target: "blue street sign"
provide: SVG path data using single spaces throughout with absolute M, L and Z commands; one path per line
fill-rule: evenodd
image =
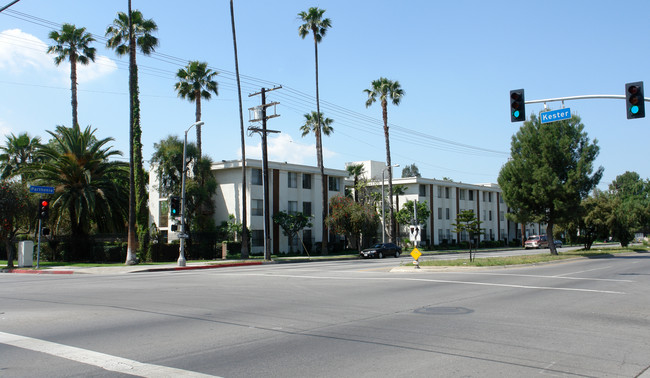
M 37 186 L 31 185 L 28 190 L 32 193 L 50 194 L 54 194 L 55 190 L 55 188 L 54 187 L 44 186 Z
M 548 123 L 562 120 L 571 119 L 571 113 L 570 108 L 564 108 L 560 109 L 551 111 L 543 112 L 540 115 L 541 123 Z

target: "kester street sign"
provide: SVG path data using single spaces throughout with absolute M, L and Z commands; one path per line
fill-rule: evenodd
M 55 189 L 54 187 L 44 186 L 37 186 L 31 185 L 28 190 L 32 193 L 50 194 L 54 194 L 55 193 Z
M 541 123 L 548 123 L 562 120 L 571 119 L 571 113 L 570 108 L 563 108 L 561 109 L 545 112 L 540 113 Z

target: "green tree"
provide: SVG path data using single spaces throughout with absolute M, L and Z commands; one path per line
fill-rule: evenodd
M 87 65 L 91 61 L 95 60 L 96 49 L 89 45 L 95 41 L 91 34 L 86 32 L 85 28 L 77 28 L 72 24 L 64 23 L 60 31 L 50 31 L 49 38 L 55 42 L 55 45 L 48 47 L 47 53 L 56 54 L 54 61 L 57 66 L 67 58 L 70 63 L 71 72 L 70 73 L 72 98 L 71 102 L 72 108 L 72 122 L 73 126 L 78 124 L 77 109 L 78 105 L 77 98 L 77 62 L 83 65 Z
M 399 224 L 415 224 L 414 211 L 414 201 L 406 201 L 401 209 L 397 212 L 395 216 Z M 417 202 L 417 223 L 425 223 L 429 217 L 431 212 L 426 200 L 421 202 Z
M 374 237 L 380 224 L 380 218 L 373 204 L 367 203 L 356 203 L 353 199 L 343 196 L 335 196 L 330 201 L 330 213 L 326 219 L 327 226 L 335 233 L 345 235 L 350 238 L 354 238 L 359 252 L 364 244 L 361 242 L 362 236 L 367 237 Z
M 311 216 L 298 212 L 293 214 L 281 211 L 273 215 L 273 221 L 281 227 L 284 233 L 289 239 L 289 253 L 293 254 L 293 240 L 301 230 L 308 227 L 312 227 Z
M 359 203 L 359 190 L 358 186 L 359 182 L 359 178 L 364 174 L 364 164 L 351 164 L 346 166 L 346 169 L 350 177 L 353 177 L 354 198 L 355 202 Z
M 611 226 L 614 220 L 613 215 L 614 210 L 613 205 L 612 196 L 605 192 L 595 189 L 593 195 L 586 198 L 582 201 L 581 208 L 581 215 L 579 225 L 581 240 L 586 250 L 589 250 L 595 240 L 609 236 Z
M 331 19 L 322 17 L 326 10 L 312 7 L 305 11 L 298 13 L 300 20 L 304 22 L 298 29 L 299 36 L 304 40 L 311 32 L 314 41 L 315 63 L 316 112 L 311 115 L 315 117 L 313 122 L 316 126 L 313 130 L 316 137 L 316 142 L 318 165 L 321 173 L 323 218 L 322 219 L 322 250 L 325 254 L 327 250 L 328 232 L 325 222 L 327 212 L 328 198 L 328 184 L 325 179 L 323 158 L 322 155 L 322 141 L 321 132 L 325 132 L 326 125 L 323 125 L 322 114 L 320 110 L 319 91 L 318 47 L 318 45 L 326 34 L 327 30 L 331 28 L 332 24 Z M 303 136 L 305 135 L 303 130 Z
M 91 231 L 92 222 L 99 232 L 118 232 L 124 229 L 128 205 L 125 201 L 128 176 L 127 164 L 117 161 L 109 161 L 111 157 L 123 155 L 119 152 L 106 145 L 114 139 L 110 138 L 98 140 L 94 137 L 95 131 L 88 127 L 82 131 L 77 125 L 70 128 L 58 126 L 55 132 L 47 131 L 53 138 L 53 143 L 40 146 L 37 155 L 42 158 L 42 162 L 28 166 L 28 172 L 33 173 L 37 184 L 55 186 L 55 193 L 52 198 L 52 206 L 56 223 L 60 222 L 62 217 L 68 216 L 71 227 L 71 235 L 76 238 L 86 237 Z
M 20 179 L 23 183 L 25 179 L 22 173 L 23 168 L 34 161 L 35 154 L 37 147 L 40 143 L 40 137 L 31 138 L 28 133 L 21 133 L 17 136 L 13 134 L 6 136 L 6 142 L 5 146 L 0 146 L 0 166 L 2 172 L 0 178 L 4 180 L 10 178 L 20 175 Z
M 393 203 L 392 165 L 391 160 L 387 107 L 389 98 L 394 106 L 398 106 L 401 100 L 404 95 L 404 91 L 401 87 L 398 81 L 394 81 L 381 77 L 380 79 L 372 81 L 370 89 L 363 90 L 369 96 L 365 103 L 366 107 L 370 107 L 378 98 L 382 108 L 382 115 L 384 127 L 384 131 L 386 151 L 386 165 L 388 169 L 389 201 L 390 225 L 389 235 L 392 242 L 395 238 L 395 231 L 393 226 L 395 221 Z
M 467 232 L 469 237 L 469 256 L 470 262 L 474 260 L 472 253 L 473 242 L 476 237 L 485 233 L 484 229 L 480 227 L 482 222 L 474 214 L 473 210 L 463 210 L 456 216 L 456 223 L 452 224 L 453 229 L 452 232 L 455 233 L 460 233 Z
M 642 231 L 647 232 L 650 228 L 650 183 L 646 180 L 641 179 L 638 173 L 628 171 L 623 174 L 617 176 L 615 180 L 609 186 L 609 190 L 612 195 L 620 200 L 620 207 L 622 212 L 626 214 L 632 224 L 633 231 Z
M 14 244 L 16 236 L 20 233 L 29 233 L 31 221 L 36 213 L 36 201 L 31 201 L 26 185 L 22 183 L 3 181 L 0 185 L 0 239 L 4 244 L 7 255 L 7 266 L 10 268 L 14 267 L 13 262 L 16 256 Z
M 522 214 L 530 214 L 533 221 L 546 223 L 551 254 L 558 254 L 553 242 L 553 228 L 555 224 L 569 221 L 578 213 L 581 202 L 599 182 L 603 171 L 602 166 L 594 172 L 593 163 L 599 152 L 597 141 L 591 143 L 578 116 L 572 116 L 572 119 L 544 124 L 533 114 L 531 120 L 526 122 L 512 139 L 510 160 L 502 167 L 498 178 L 498 182 L 503 191 L 504 201 L 511 207 Z
M 421 175 L 417 166 L 414 163 L 410 165 L 406 165 L 402 170 L 401 175 L 402 178 L 415 177 L 421 177 Z
M 140 238 L 140 252 L 144 253 L 148 248 L 148 197 L 146 191 L 146 179 L 143 165 L 140 118 L 140 110 L 136 53 L 137 47 L 145 55 L 150 55 L 158 45 L 158 39 L 152 34 L 157 31 L 157 24 L 151 19 L 145 19 L 140 11 L 131 9 L 131 0 L 128 0 L 128 13 L 118 12 L 117 16 L 112 25 L 108 26 L 105 34 L 108 38 L 107 47 L 114 49 L 119 57 L 129 53 L 129 78 L 130 112 L 129 136 L 130 140 L 129 167 L 130 174 L 129 184 L 128 245 L 127 249 L 126 264 L 136 264 L 136 232 Z
M 326 227 L 325 220 L 327 212 L 328 184 L 324 172 L 324 167 L 322 151 L 322 134 L 328 136 L 333 132 L 333 128 L 331 125 L 334 121 L 329 118 L 324 118 L 322 113 L 313 112 L 304 114 L 305 122 L 300 128 L 303 138 L 311 132 L 313 132 L 316 138 L 317 162 L 321 175 L 322 187 L 322 191 L 321 195 L 323 211 L 323 217 L 321 220 L 322 230 L 322 250 L 325 254 L 327 250 L 328 231 Z
M 206 67 L 208 62 L 190 61 L 186 67 L 178 70 L 176 76 L 179 81 L 174 85 L 179 97 L 195 103 L 196 107 L 195 118 L 196 122 L 201 121 L 201 99 L 211 100 L 211 93 L 218 97 L 218 83 L 213 79 L 219 73 Z M 202 158 L 201 125 L 196 125 L 198 157 Z

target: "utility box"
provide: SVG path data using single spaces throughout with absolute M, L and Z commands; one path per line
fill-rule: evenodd
M 33 263 L 34 243 L 33 241 L 19 241 L 18 260 L 18 267 L 32 267 Z

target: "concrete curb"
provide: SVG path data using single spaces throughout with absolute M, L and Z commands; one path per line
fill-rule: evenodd
M 262 265 L 264 262 L 241 262 L 239 263 L 229 263 L 221 264 L 201 265 L 196 266 L 174 267 L 152 268 L 150 269 L 136 270 L 128 273 L 152 272 L 175 271 L 192 270 L 207 269 L 211 269 L 229 267 L 247 266 Z

